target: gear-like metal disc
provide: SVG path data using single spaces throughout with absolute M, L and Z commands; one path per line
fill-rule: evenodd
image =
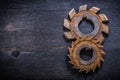
M 72 46 L 68 48 L 70 54 L 68 54 L 68 56 L 70 60 L 69 62 L 74 65 L 74 68 L 79 69 L 80 73 L 81 71 L 85 71 L 87 73 L 92 70 L 94 72 L 98 65 L 99 68 L 102 60 L 103 61 L 104 61 L 103 56 L 103 54 L 105 54 L 103 50 L 102 49 L 103 46 L 101 44 L 103 43 L 104 39 L 103 33 L 109 34 L 107 33 L 109 33 L 109 29 L 107 25 L 103 22 L 107 22 L 108 20 L 108 18 L 104 15 L 106 14 L 98 14 L 98 13 L 100 9 L 96 7 L 93 7 L 88 10 L 87 9 L 87 5 L 82 5 L 81 7 L 80 5 L 79 11 L 77 14 L 74 8 L 71 10 L 70 11 L 68 15 L 69 15 L 70 20 L 64 19 L 64 27 L 69 30 L 68 32 L 64 32 L 64 34 L 65 38 L 69 40 L 73 39 L 77 39 L 76 40 L 72 42 Z M 78 27 L 80 24 L 84 19 L 90 21 L 94 24 L 94 28 L 92 32 L 88 34 L 86 34 L 80 31 Z M 81 53 L 85 54 L 86 53 L 82 51 L 86 49 L 87 50 L 91 50 L 92 52 L 92 57 L 88 60 L 86 60 L 81 57 Z
M 93 7 L 88 10 L 87 9 L 87 5 L 82 5 L 81 7 L 80 5 L 79 11 L 77 14 L 74 8 L 71 10 L 70 9 L 69 16 L 70 20 L 64 19 L 64 27 L 68 29 L 69 30 L 71 31 L 67 32 L 64 32 L 64 36 L 68 39 L 70 40 L 71 39 L 76 39 L 77 37 L 82 38 L 83 36 L 92 37 L 94 39 L 99 40 L 97 41 L 101 44 L 104 40 L 104 37 L 102 33 L 103 32 L 107 34 L 109 33 L 109 29 L 107 25 L 103 23 L 108 21 L 108 18 L 104 15 L 106 14 L 98 14 L 98 12 L 100 9 L 96 7 Z M 87 34 L 85 34 L 79 30 L 78 26 L 79 26 L 81 21 L 83 21 L 83 19 L 90 20 L 94 25 L 94 29 L 91 33 Z
M 71 48 L 69 47 L 68 47 L 70 55 L 69 53 L 68 56 L 70 60 L 69 62 L 75 66 L 73 68 L 79 69 L 80 73 L 82 71 L 85 71 L 87 73 L 92 70 L 93 70 L 94 73 L 94 70 L 98 67 L 96 66 L 100 67 L 101 60 L 102 61 L 104 61 L 103 56 L 103 54 L 105 54 L 102 49 L 103 46 L 97 43 L 96 40 L 90 39 L 92 38 L 82 37 L 84 38 L 79 39 L 81 38 L 76 38 L 78 39 L 74 42 L 72 42 L 72 44 Z M 87 60 L 82 59 L 80 55 L 80 53 L 83 48 L 90 49 L 94 50 L 93 51 L 93 54 L 91 59 L 86 61 Z

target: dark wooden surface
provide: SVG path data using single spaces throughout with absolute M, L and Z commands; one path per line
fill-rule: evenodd
M 11 80 L 44 80 L 42 79 L 49 80 L 55 80 L 59 79 L 64 80 L 119 80 L 120 78 L 120 24 L 120 1 L 118 0 L 50 0 L 3 0 L 1 1 L 0 2 L 0 76 L 1 80 L 6 80 L 4 79 Z M 108 37 L 106 39 L 104 45 L 104 50 L 106 54 L 104 57 L 105 61 L 100 69 L 98 69 L 93 73 L 86 74 L 82 73 L 80 73 L 76 70 L 72 69 L 72 65 L 69 64 L 67 56 L 68 52 L 67 47 L 71 45 L 71 41 L 66 41 L 63 36 L 63 32 L 65 31 L 63 28 L 63 19 L 68 17 L 67 15 L 70 9 L 74 7 L 77 11 L 79 7 L 79 6 L 83 4 L 88 4 L 88 8 L 95 6 L 101 8 L 100 14 L 101 13 L 102 13 L 106 14 L 109 19 L 109 23 L 108 24 L 110 29 L 110 33 Z

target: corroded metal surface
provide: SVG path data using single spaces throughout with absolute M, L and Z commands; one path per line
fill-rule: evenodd
M 79 38 L 74 42 L 72 42 L 72 46 L 73 47 L 69 48 L 68 47 L 70 54 L 68 54 L 68 55 L 70 59 L 70 63 L 74 65 L 74 68 L 79 69 L 79 71 L 85 71 L 87 73 L 91 70 L 95 71 L 95 70 L 97 66 L 100 67 L 100 65 L 101 61 L 105 61 L 104 60 L 102 57 L 102 56 L 104 53 L 102 49 L 102 45 L 98 44 L 97 43 L 95 40 L 90 40 L 89 38 L 85 38 L 79 39 Z M 91 59 L 87 61 L 82 59 L 79 55 L 81 50 L 84 48 L 88 48 L 93 50 L 93 55 Z
M 70 21 L 66 19 L 64 19 L 64 27 L 68 29 L 69 30 L 70 30 L 69 32 L 65 32 L 64 35 L 67 39 L 76 39 L 77 36 L 81 38 L 84 36 L 90 37 L 94 39 L 99 40 L 98 42 L 101 43 L 103 43 L 104 39 L 103 33 L 102 32 L 106 33 L 107 34 L 109 33 L 109 29 L 107 25 L 106 25 L 103 23 L 108 21 L 108 18 L 104 15 L 106 14 L 97 14 L 100 9 L 96 7 L 93 7 L 88 10 L 87 9 L 87 5 L 82 5 L 81 7 L 80 5 L 79 11 L 77 14 L 74 8 L 72 10 L 71 9 L 69 13 Z M 80 23 L 83 19 L 90 20 L 94 25 L 94 29 L 91 33 L 87 34 L 85 34 L 79 30 L 78 25 L 79 27 Z
M 103 33 L 109 34 L 109 30 L 108 26 L 103 23 L 108 21 L 108 18 L 104 15 L 106 14 L 99 14 L 97 13 L 101 10 L 99 8 L 95 7 L 93 7 L 88 10 L 87 9 L 87 5 L 83 5 L 79 7 L 79 11 L 77 14 L 74 8 L 71 11 L 70 9 L 69 16 L 70 20 L 64 19 L 64 27 L 69 30 L 68 32 L 64 32 L 64 35 L 66 39 L 71 40 L 76 39 L 72 44 L 71 48 L 68 48 L 70 54 L 68 55 L 70 59 L 70 63 L 74 65 L 74 68 L 79 69 L 80 73 L 81 71 L 85 71 L 87 73 L 92 70 L 94 71 L 92 72 L 94 72 L 98 65 L 99 68 L 100 66 L 101 61 L 104 61 L 103 57 L 102 59 L 102 54 L 104 54 L 104 52 L 101 48 L 104 46 L 100 45 L 104 42 L 104 38 Z M 84 33 L 80 31 L 78 27 L 80 24 L 84 19 L 91 21 L 94 24 L 94 28 L 92 32 L 87 34 Z M 81 51 L 83 48 L 90 49 L 94 50 L 93 51 L 92 54 L 93 52 L 91 59 L 87 60 L 87 61 L 82 59 L 80 55 Z

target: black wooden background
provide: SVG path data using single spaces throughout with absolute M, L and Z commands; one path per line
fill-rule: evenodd
M 118 0 L 1 0 L 0 3 L 0 76 L 1 80 L 39 80 L 72 80 L 119 80 L 120 78 L 120 24 L 120 1 Z M 74 8 L 78 11 L 79 6 L 83 4 L 88 4 L 88 8 L 95 6 L 101 8 L 100 14 L 101 13 L 102 13 L 106 14 L 109 19 L 109 23 L 108 24 L 110 29 L 110 33 L 108 37 L 106 39 L 104 45 L 104 50 L 106 54 L 104 57 L 105 61 L 100 69 L 98 69 L 93 73 L 86 74 L 82 73 L 80 73 L 76 70 L 72 69 L 72 65 L 69 64 L 67 56 L 68 52 L 67 47 L 71 45 L 71 41 L 66 41 L 64 37 L 63 36 L 63 32 L 65 31 L 63 27 L 63 20 L 68 17 L 68 13 L 70 9 Z

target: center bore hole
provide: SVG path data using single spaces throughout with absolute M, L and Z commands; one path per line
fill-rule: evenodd
M 93 54 L 93 49 L 87 48 L 88 47 L 84 48 L 81 50 L 79 55 L 81 59 L 85 60 L 86 61 L 90 60 L 92 58 Z
M 79 29 L 82 33 L 87 34 L 91 33 L 94 29 L 94 25 L 92 21 L 85 18 L 79 23 L 78 27 Z

